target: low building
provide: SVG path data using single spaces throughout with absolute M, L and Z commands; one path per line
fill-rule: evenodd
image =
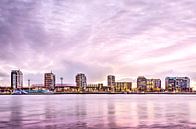
M 11 94 L 11 93 L 13 90 L 11 87 L 5 86 L 0 86 L 0 94 Z
M 115 92 L 130 92 L 132 89 L 132 82 L 116 82 L 115 85 Z
M 103 90 L 103 84 L 101 83 L 97 83 L 99 84 L 88 84 L 86 88 L 86 92 L 102 92 Z
M 45 84 L 32 84 L 30 87 L 31 89 L 36 90 L 46 90 L 47 88 L 43 85 Z
M 78 93 L 79 91 L 79 87 L 76 86 L 72 84 L 56 84 L 54 92 L 55 91 L 57 93 Z
M 103 92 L 111 92 L 112 88 L 109 86 L 103 86 Z

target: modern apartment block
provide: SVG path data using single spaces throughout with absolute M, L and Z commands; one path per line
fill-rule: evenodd
M 85 74 L 81 73 L 80 73 L 76 75 L 76 86 L 80 88 L 81 91 L 85 91 L 87 86 L 87 79 Z
M 130 92 L 132 89 L 132 82 L 116 82 L 115 85 L 115 92 Z
M 160 91 L 161 89 L 161 80 L 159 79 L 147 79 L 147 91 Z
M 139 76 L 137 79 L 137 89 L 140 91 L 146 91 L 147 89 L 147 79 L 143 76 Z
M 178 90 L 182 91 L 186 91 L 190 89 L 190 78 L 186 77 L 166 77 L 165 80 L 165 90 L 168 91 L 180 91 Z
M 148 79 L 143 76 L 139 76 L 137 79 L 137 87 L 138 91 L 146 91 L 151 92 L 158 91 L 156 92 L 161 91 L 161 79 Z
M 44 87 L 50 90 L 54 90 L 55 88 L 55 76 L 52 72 L 50 73 L 45 73 L 44 76 Z
M 11 73 L 11 88 L 14 89 L 22 88 L 23 86 L 23 73 L 19 70 L 12 70 Z

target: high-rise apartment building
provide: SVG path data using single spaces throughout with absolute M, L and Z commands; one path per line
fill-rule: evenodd
M 86 74 L 80 73 L 76 75 L 76 86 L 78 86 L 79 87 L 81 91 L 85 91 L 87 86 L 87 79 L 85 75 Z
M 108 87 L 109 85 L 110 87 L 115 86 L 115 76 L 113 75 L 108 75 L 107 78 Z
M 140 91 L 146 91 L 147 89 L 147 79 L 143 76 L 139 76 L 137 79 L 137 89 Z
M 55 76 L 52 72 L 50 73 L 45 73 L 44 76 L 44 84 L 45 88 L 49 89 L 50 90 L 54 90 L 55 88 Z
M 11 73 L 11 88 L 13 89 L 22 88 L 23 86 L 23 73 L 19 70 L 12 70 Z

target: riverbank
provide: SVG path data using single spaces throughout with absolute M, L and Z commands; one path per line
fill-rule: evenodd
M 126 93 L 122 93 L 116 92 L 118 93 L 114 92 L 116 93 L 104 92 L 96 92 L 88 93 L 90 92 L 81 93 L 83 92 L 79 93 L 78 92 L 76 93 L 77 92 L 73 93 L 66 93 L 62 92 L 64 93 L 36 93 L 20 94 L 14 94 L 4 93 L 0 93 L 0 95 L 61 95 L 66 94 L 64 95 L 69 94 L 81 94 L 79 95 L 84 94 L 106 94 L 110 95 L 113 94 L 111 95 L 120 94 L 134 95 L 138 94 L 136 95 L 147 95 L 151 94 L 154 95 L 152 94 L 157 95 L 165 95 L 163 94 L 168 95 L 196 95 L 196 92 L 181 92 L 177 93 L 169 92 L 145 92 L 147 93 L 143 92 L 136 92 Z
M 179 93 L 165 92 L 160 92 L 154 93 L 156 92 L 151 92 L 141 93 L 143 92 L 138 93 L 134 92 L 135 93 L 53 93 L 56 94 L 131 94 L 129 95 L 134 94 L 142 95 L 149 94 L 165 94 L 178 95 L 178 94 L 183 95 L 196 95 L 196 92 L 185 92 Z

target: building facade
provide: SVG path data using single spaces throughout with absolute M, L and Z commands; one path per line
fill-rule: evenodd
M 11 88 L 14 89 L 22 88 L 23 86 L 23 73 L 19 70 L 12 70 L 11 73 Z
M 156 91 L 161 91 L 161 80 L 159 79 L 147 79 L 147 91 L 151 92 Z
M 97 83 L 99 84 L 88 84 L 86 90 L 88 92 L 103 92 L 103 84 L 101 83 Z
M 78 93 L 79 91 L 79 87 L 78 87 L 73 84 L 64 84 L 60 83 L 62 84 L 56 84 L 55 87 L 55 92 L 58 93 Z
M 186 77 L 166 77 L 165 82 L 165 90 L 168 91 L 189 91 L 190 87 L 190 78 Z
M 107 78 L 108 87 L 109 85 L 110 87 L 115 86 L 115 76 L 113 75 L 108 75 Z
M 139 76 L 137 79 L 137 89 L 140 91 L 146 91 L 147 89 L 147 79 L 143 76 Z
M 55 89 L 55 73 L 54 75 L 51 71 L 51 73 L 45 73 L 44 76 L 44 86 L 46 89 L 53 90 Z
M 116 82 L 115 85 L 115 92 L 130 92 L 132 89 L 132 82 Z
M 81 73 L 80 73 L 76 75 L 76 86 L 80 88 L 80 91 L 85 91 L 87 86 L 87 79 L 85 74 Z
M 111 87 L 111 92 L 115 92 L 115 76 L 113 75 L 108 75 L 107 77 L 107 81 L 108 87 Z

